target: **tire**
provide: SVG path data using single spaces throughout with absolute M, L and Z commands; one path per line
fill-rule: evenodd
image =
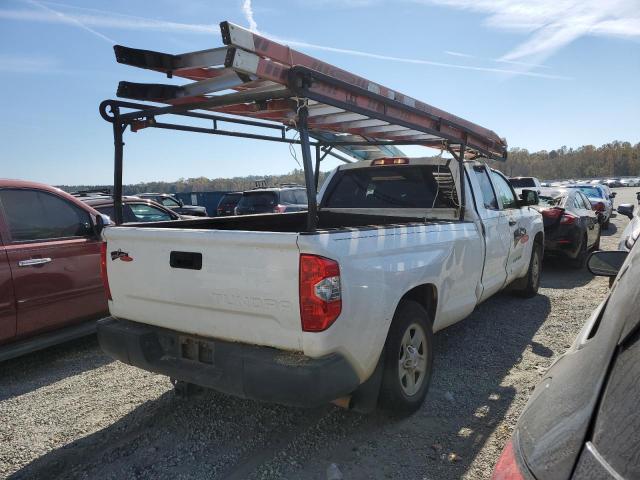
M 433 337 L 431 320 L 427 311 L 417 302 L 410 300 L 402 300 L 395 313 L 384 347 L 384 366 L 379 398 L 379 404 L 382 408 L 395 414 L 408 415 L 419 409 L 422 404 L 427 393 L 432 373 L 433 359 Z
M 608 230 L 610 225 L 610 219 L 608 219 L 602 224 L 602 228 L 605 230 Z
M 578 269 L 582 269 L 585 265 L 588 254 L 587 241 L 586 235 L 581 241 L 579 253 L 575 259 L 570 259 L 570 264 L 573 268 Z
M 542 246 L 538 243 L 534 243 L 527 273 L 523 280 L 522 286 L 513 290 L 516 295 L 526 298 L 530 298 L 534 296 L 538 293 L 540 282 L 540 277 L 542 269 Z

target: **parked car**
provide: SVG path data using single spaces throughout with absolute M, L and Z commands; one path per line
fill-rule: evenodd
M 637 300 L 640 296 L 640 246 L 635 245 L 631 252 L 613 251 L 598 251 L 589 258 L 588 267 L 594 275 L 617 276 L 608 296 L 593 313 L 569 350 L 553 364 L 531 396 L 494 470 L 493 480 L 534 479 L 625 479 L 632 480 L 640 478 L 640 416 L 638 406 L 640 395 L 640 320 Z
M 545 254 L 560 255 L 569 259 L 574 267 L 583 268 L 590 250 L 599 250 L 601 231 L 601 222 L 587 197 L 579 189 L 571 188 L 541 188 L 537 209 L 541 212 L 544 223 L 545 239 L 544 237 Z
M 167 208 L 168 208 L 181 215 L 204 217 L 208 216 L 205 206 L 191 205 L 186 205 L 181 200 L 170 194 L 152 193 L 141 193 L 136 195 L 141 198 L 148 199 L 160 204 Z
M 623 186 L 619 179 L 611 178 L 609 179 L 604 180 L 603 185 L 605 185 L 609 187 L 610 188 L 615 188 Z
M 539 193 L 541 187 L 542 187 L 541 183 L 538 178 L 534 177 L 512 177 L 508 179 L 518 195 L 520 194 L 523 189 L 528 189 L 537 191 Z
M 520 200 L 504 175 L 474 161 L 463 164 L 467 172 L 465 221 L 460 221 L 457 163 L 437 158 L 392 158 L 341 165 L 328 176 L 319 194 L 318 230 L 307 232 L 307 212 L 202 219 L 176 230 L 173 222 L 108 227 L 103 234 L 107 244 L 107 281 L 110 286 L 110 309 L 115 319 L 100 323 L 99 340 L 104 352 L 127 363 L 172 377 L 177 385 L 195 384 L 243 397 L 310 408 L 337 399 L 361 412 L 379 404 L 394 411 L 411 412 L 420 407 L 426 394 L 432 370 L 433 333 L 468 316 L 479 303 L 507 286 L 522 296 L 534 296 L 539 288 L 544 233 L 541 215 L 529 205 L 536 200 L 532 190 Z M 117 261 L 124 252 L 131 261 Z M 271 188 L 257 193 L 273 195 Z M 144 227 L 154 228 L 151 237 Z
M 284 186 L 269 188 L 258 188 L 243 192 L 241 197 L 235 209 L 235 215 L 241 215 L 267 213 L 276 213 L 295 212 L 302 211 L 307 209 L 307 196 L 305 188 L 297 185 L 282 185 Z
M 59 189 L 38 183 L 15 180 L 0 180 L 0 361 L 95 332 L 95 320 L 108 315 L 107 301 L 100 272 L 100 252 L 104 246 L 99 235 L 104 220 L 97 211 Z
M 242 197 L 242 192 L 231 192 L 223 195 L 220 200 L 217 206 L 217 216 L 230 216 L 235 215 L 235 208 Z
M 613 199 L 616 193 L 612 193 L 602 185 L 578 185 L 572 184 L 570 185 L 566 185 L 565 188 L 575 189 L 579 190 L 588 198 L 593 210 L 603 215 L 602 226 L 605 230 L 609 228 L 611 218 L 613 210 Z
M 630 220 L 621 235 L 618 247 L 621 250 L 629 251 L 640 236 L 640 192 L 637 192 L 637 207 L 632 204 L 620 204 L 617 209 L 618 213 L 627 216 Z
M 174 211 L 149 199 L 145 199 L 135 196 L 123 196 L 123 223 L 140 222 L 153 222 L 200 218 L 198 217 L 178 214 Z M 81 194 L 78 198 L 96 210 L 112 219 L 114 218 L 114 203 L 112 195 L 96 194 Z

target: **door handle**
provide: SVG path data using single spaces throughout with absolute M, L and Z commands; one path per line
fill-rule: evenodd
M 18 264 L 19 267 L 25 267 L 39 265 L 49 263 L 53 260 L 52 259 L 47 257 L 45 258 L 35 258 L 24 260 L 19 261 Z
M 509 223 L 509 226 L 513 226 L 517 223 L 516 220 L 510 219 L 508 223 Z

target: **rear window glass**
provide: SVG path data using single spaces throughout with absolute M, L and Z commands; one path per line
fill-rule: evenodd
M 236 205 L 241 197 L 240 193 L 239 195 L 224 195 L 220 201 L 220 205 Z
M 564 201 L 565 197 L 561 196 L 546 196 L 542 195 L 540 196 L 539 197 L 539 205 L 544 206 L 548 206 L 553 207 L 561 205 Z
M 307 204 L 308 200 L 306 190 L 295 190 L 294 192 L 297 205 L 298 204 Z
M 534 187 L 536 186 L 534 180 L 531 178 L 513 178 L 509 180 L 511 184 L 514 188 L 519 188 Z
M 598 198 L 603 198 L 602 192 L 599 188 L 595 187 L 585 186 L 570 186 L 566 188 L 572 188 L 577 189 L 587 196 L 587 197 Z
M 295 204 L 296 202 L 294 191 L 290 190 L 284 190 L 280 192 L 280 203 L 289 204 Z
M 238 204 L 239 207 L 264 207 L 275 206 L 277 203 L 276 193 L 272 192 L 253 192 L 251 193 L 245 193 Z
M 324 207 L 333 208 L 457 208 L 457 197 L 451 173 L 448 167 L 440 166 L 440 173 L 437 173 L 438 166 L 384 166 L 379 168 L 349 169 L 340 171 L 334 178 L 328 190 L 329 194 L 324 203 Z

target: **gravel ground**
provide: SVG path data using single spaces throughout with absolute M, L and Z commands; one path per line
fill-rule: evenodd
M 528 301 L 500 293 L 479 306 L 471 317 L 435 335 L 435 364 L 431 389 L 421 410 L 409 418 L 397 419 L 379 412 L 365 417 L 329 406 L 309 411 L 241 400 L 210 392 L 185 400 L 174 397 L 168 379 L 111 360 L 100 351 L 94 336 L 3 363 L 0 372 L 0 478 L 125 478 L 326 479 L 328 466 L 335 462 L 345 479 L 386 478 L 419 479 L 487 479 L 530 393 L 550 364 L 569 347 L 582 325 L 607 292 L 607 280 L 592 277 L 586 270 L 576 271 L 557 261 L 545 260 L 540 294 Z M 602 239 L 602 249 L 614 249 L 627 219 L 618 215 Z M 635 202 L 634 189 L 622 189 L 615 203 Z

